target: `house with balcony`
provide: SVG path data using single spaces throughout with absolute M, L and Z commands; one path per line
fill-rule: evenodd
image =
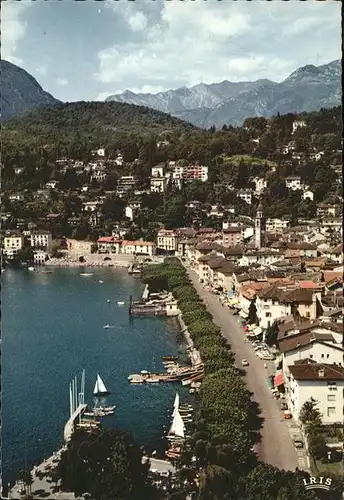
M 52 246 L 52 235 L 50 231 L 40 230 L 35 230 L 30 232 L 30 242 L 31 246 L 33 249 L 44 250 L 48 252 L 51 250 Z
M 157 236 L 157 249 L 165 253 L 172 254 L 174 255 L 178 248 L 179 238 L 175 230 L 159 229 Z
M 309 400 L 311 396 L 318 402 L 318 408 L 321 414 L 323 424 L 328 425 L 337 423 L 342 425 L 343 419 L 344 368 L 336 365 L 322 363 L 320 364 L 311 362 L 311 360 L 304 360 L 289 367 L 290 375 L 288 398 L 287 397 L 288 406 L 296 422 L 299 420 L 302 407 L 305 402 Z
M 132 176 L 123 176 L 118 179 L 116 192 L 119 197 L 123 197 L 127 192 L 135 189 L 137 183 L 137 179 Z

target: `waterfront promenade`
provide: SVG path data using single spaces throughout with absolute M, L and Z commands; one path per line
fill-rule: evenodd
M 49 476 L 59 460 L 62 450 L 62 449 L 53 455 L 31 470 L 33 482 L 31 486 L 31 494 L 33 498 L 40 498 L 62 500 L 76 500 L 81 497 L 75 497 L 74 493 L 70 492 L 60 491 L 58 484 L 53 483 L 53 482 Z M 25 497 L 22 493 L 23 485 L 18 481 L 10 490 L 8 494 L 8 498 L 13 499 L 19 499 Z
M 256 451 L 259 459 L 280 469 L 293 470 L 299 466 L 297 454 L 292 442 L 287 422 L 283 419 L 280 411 L 266 383 L 266 377 L 270 374 L 271 366 L 265 371 L 262 360 L 256 357 L 249 344 L 244 342 L 243 330 L 239 324 L 237 318 L 226 308 L 221 305 L 217 296 L 205 290 L 200 283 L 197 275 L 193 270 L 187 269 L 188 274 L 200 297 L 205 303 L 209 312 L 213 315 L 214 321 L 221 329 L 223 335 L 229 342 L 235 355 L 237 366 L 241 366 L 242 359 L 247 359 L 250 365 L 245 368 L 246 372 L 245 380 L 249 389 L 253 394 L 252 399 L 259 404 L 261 411 L 261 416 L 264 420 L 261 432 L 262 441 L 256 445 Z

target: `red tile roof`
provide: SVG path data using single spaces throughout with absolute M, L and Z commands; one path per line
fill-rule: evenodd
M 136 246 L 151 246 L 154 244 L 151 242 L 147 242 L 138 240 L 134 241 L 128 240 L 123 240 L 122 242 L 122 246 L 131 246 L 129 245 Z

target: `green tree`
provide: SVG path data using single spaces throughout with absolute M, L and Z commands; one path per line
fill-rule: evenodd
M 61 480 L 61 486 L 62 490 L 75 492 L 76 497 L 88 492 L 95 500 L 117 499 L 122 500 L 153 500 L 156 496 L 156 490 L 152 486 L 148 478 L 149 464 L 142 464 L 142 452 L 139 446 L 135 443 L 130 435 L 116 429 L 103 429 L 93 433 L 87 433 L 83 431 L 77 431 L 73 436 L 66 449 L 61 456 L 61 460 L 57 467 L 57 475 Z
M 300 415 L 300 420 L 304 425 L 309 426 L 320 426 L 322 423 L 321 415 L 320 411 L 317 407 L 319 402 L 312 397 L 307 401 L 305 402 L 301 408 Z

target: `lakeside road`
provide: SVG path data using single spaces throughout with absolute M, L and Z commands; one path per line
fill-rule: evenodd
M 252 399 L 259 404 L 261 411 L 261 417 L 264 418 L 263 426 L 260 432 L 262 439 L 255 447 L 259 459 L 280 469 L 290 470 L 294 471 L 298 464 L 297 454 L 292 442 L 287 423 L 283 418 L 282 414 L 266 383 L 266 377 L 272 373 L 271 368 L 265 369 L 263 361 L 255 355 L 250 343 L 245 343 L 243 330 L 238 322 L 238 318 L 231 313 L 228 308 L 221 305 L 218 297 L 205 290 L 199 282 L 198 276 L 194 271 L 187 269 L 188 274 L 200 297 L 206 305 L 209 312 L 213 315 L 214 321 L 221 329 L 224 337 L 228 340 L 234 353 L 237 366 L 241 367 L 242 358 L 248 360 L 249 366 L 245 367 L 246 373 L 245 380 L 249 389 L 253 394 Z

